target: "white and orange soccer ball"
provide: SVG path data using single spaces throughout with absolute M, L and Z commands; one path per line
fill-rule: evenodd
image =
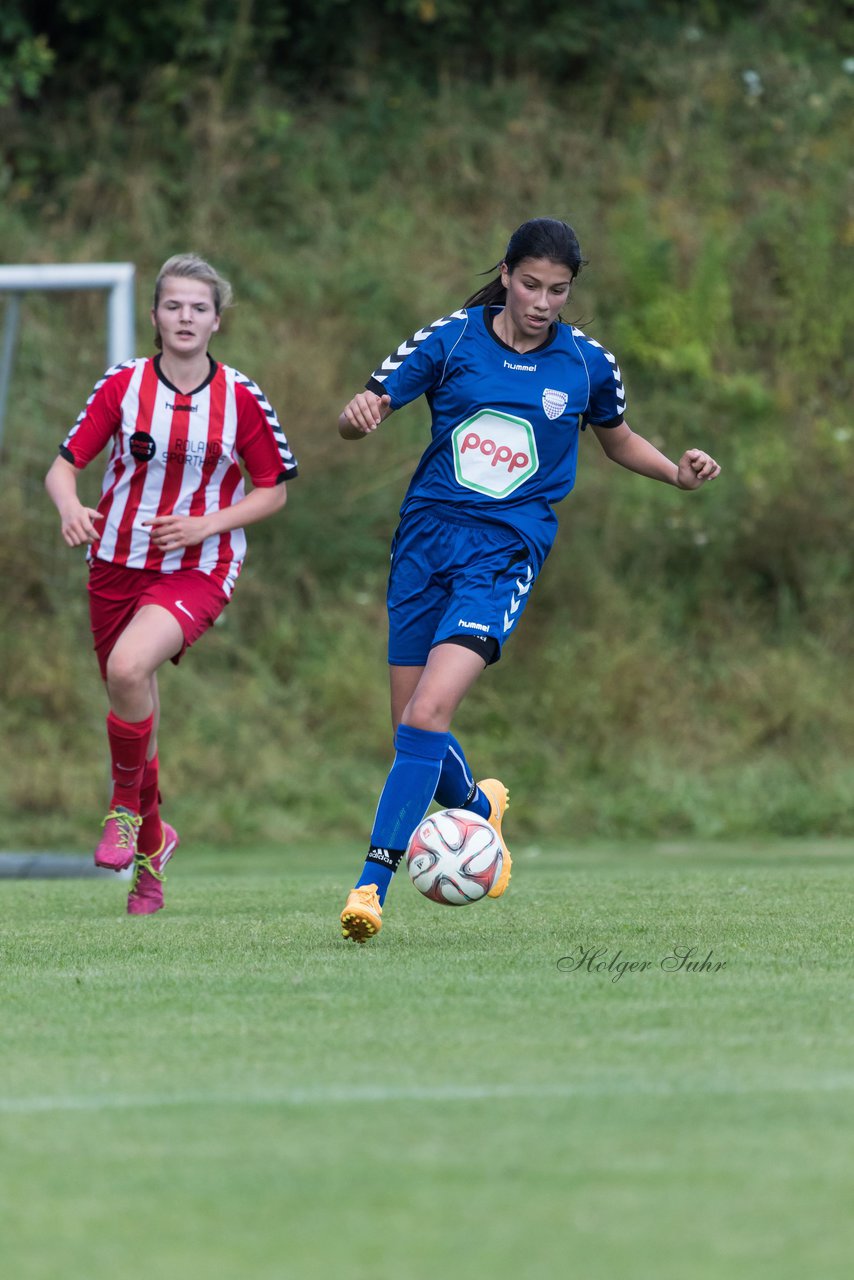
M 459 906 L 471 904 L 485 897 L 501 876 L 503 864 L 503 850 L 498 834 L 486 819 L 472 812 L 460 809 L 446 809 L 426 817 L 414 831 L 406 851 L 406 863 L 410 878 L 417 889 L 427 898 L 444 905 Z

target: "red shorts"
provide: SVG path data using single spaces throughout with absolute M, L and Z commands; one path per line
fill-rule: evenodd
M 184 637 L 182 649 L 170 660 L 177 664 L 185 651 L 213 624 L 228 602 L 226 595 L 208 575 L 198 570 L 183 570 L 167 573 L 156 570 L 131 568 L 96 559 L 91 561 L 88 585 L 91 628 L 102 677 L 106 678 L 107 660 L 118 639 L 139 609 L 146 605 L 157 605 L 169 611 L 180 624 Z

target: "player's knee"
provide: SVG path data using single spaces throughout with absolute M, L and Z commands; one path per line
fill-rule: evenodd
M 146 664 L 140 660 L 139 656 L 130 651 L 119 648 L 111 653 L 106 666 L 106 680 L 109 693 L 117 694 L 132 694 L 146 687 L 150 680 L 150 672 Z
M 401 721 L 413 728 L 433 732 L 449 732 L 454 709 L 429 692 L 416 691 L 406 708 Z

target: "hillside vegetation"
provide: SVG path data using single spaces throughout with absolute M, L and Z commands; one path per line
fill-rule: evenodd
M 163 674 L 162 764 L 168 812 L 189 832 L 222 844 L 349 833 L 361 849 L 389 758 L 383 597 L 388 545 L 404 486 L 426 440 L 426 409 L 413 405 L 368 442 L 345 445 L 335 431 L 337 412 L 382 357 L 415 328 L 459 305 L 501 255 L 510 229 L 539 213 L 571 221 L 587 258 L 568 316 L 617 354 L 628 390 L 630 423 L 674 455 L 698 443 L 722 461 L 723 478 L 694 496 L 641 480 L 607 464 L 593 439 L 583 439 L 577 491 L 560 508 L 562 529 L 520 633 L 462 710 L 457 727 L 477 772 L 504 777 L 514 792 L 515 831 L 534 837 L 852 834 L 854 711 L 846 690 L 852 667 L 852 250 L 854 239 L 849 139 L 854 65 L 833 33 L 799 43 L 770 37 L 767 27 L 719 30 L 679 22 L 611 67 L 598 48 L 560 74 L 496 62 L 473 80 L 438 60 L 430 77 L 372 76 L 368 66 L 314 96 L 264 74 L 237 96 L 223 77 L 166 64 L 141 76 L 132 99 L 104 72 L 68 103 L 49 91 L 6 94 L 0 242 L 5 262 L 132 260 L 138 267 L 138 351 L 149 350 L 148 292 L 160 262 L 184 248 L 209 256 L 234 283 L 237 299 L 214 353 L 256 377 L 278 410 L 302 466 L 282 517 L 251 530 L 249 562 L 225 620 L 180 666 Z M 82 557 L 64 548 L 41 478 L 104 365 L 103 297 L 84 293 L 27 295 L 2 450 L 0 840 L 6 847 L 87 846 L 105 799 L 104 698 L 89 647 Z

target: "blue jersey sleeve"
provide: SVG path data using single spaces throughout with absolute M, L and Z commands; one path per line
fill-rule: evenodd
M 465 330 L 468 320 L 466 310 L 460 310 L 438 320 L 416 332 L 387 357 L 371 376 L 366 385 L 368 389 L 379 395 L 387 394 L 391 397 L 392 407 L 397 409 L 439 386 L 443 381 L 451 353 Z
M 575 337 L 583 339 L 584 357 L 590 383 L 588 405 L 582 419 L 583 427 L 588 424 L 615 428 L 624 421 L 626 409 L 626 396 L 618 363 L 614 355 L 592 339 L 574 330 Z

